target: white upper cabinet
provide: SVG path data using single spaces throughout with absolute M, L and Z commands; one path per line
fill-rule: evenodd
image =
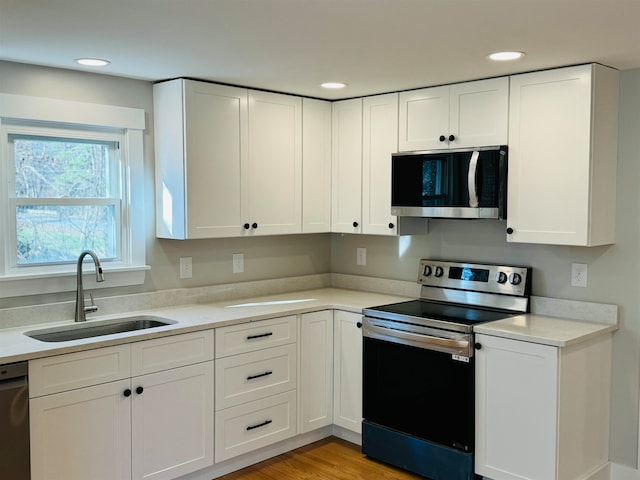
M 399 151 L 408 151 L 502 145 L 507 143 L 509 90 L 509 77 L 497 78 L 410 91 L 400 93 L 399 118 Z
M 154 110 L 156 185 L 156 236 L 163 238 L 180 239 L 222 237 L 240 235 L 244 221 L 243 177 L 247 162 L 247 90 L 243 89 L 179 79 L 154 85 Z
M 615 240 L 618 100 L 619 76 L 617 71 L 600 65 L 579 66 L 511 76 L 507 233 L 507 241 L 514 242 L 585 246 L 612 244 Z
M 302 100 L 298 97 L 262 92 L 249 91 L 249 158 L 247 190 L 248 202 L 248 213 L 245 218 L 245 232 L 249 235 L 301 233 L 302 211 Z M 251 228 L 246 228 L 247 223 Z
M 396 217 L 391 214 L 391 154 L 397 152 L 398 94 L 393 93 L 385 95 L 342 101 L 333 104 L 332 139 L 333 148 L 332 169 L 332 228 L 332 232 L 395 235 L 397 231 Z
M 363 98 L 363 159 L 362 182 L 362 232 L 366 234 L 395 235 L 397 231 L 397 218 L 391 214 L 391 155 L 398 151 L 398 93 Z
M 155 151 L 156 159 L 156 235 L 161 238 L 192 239 L 301 232 L 302 188 L 302 105 L 299 97 L 260 92 L 190 80 L 179 79 L 154 85 Z
M 362 98 L 334 102 L 332 106 L 332 232 L 347 233 L 361 233 L 362 172 Z
M 303 118 L 302 148 L 303 152 L 302 163 L 302 229 L 303 233 L 331 232 L 331 102 L 304 98 L 302 110 Z

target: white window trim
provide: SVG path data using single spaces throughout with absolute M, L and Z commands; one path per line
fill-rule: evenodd
M 140 109 L 7 94 L 0 94 L 0 128 L 4 123 L 25 122 L 45 122 L 77 128 L 85 126 L 117 129 L 123 131 L 124 139 L 121 149 L 128 159 L 129 179 L 129 190 L 125 196 L 135 208 L 129 208 L 130 220 L 123 219 L 123 224 L 132 227 L 129 237 L 130 243 L 123 251 L 129 251 L 128 257 L 122 263 L 109 265 L 106 261 L 103 265 L 105 281 L 97 284 L 91 267 L 85 266 L 85 287 L 91 289 L 144 284 L 145 272 L 151 268 L 145 264 L 145 235 L 144 190 L 140 187 L 144 182 L 144 169 L 143 134 L 145 127 L 145 111 Z M 76 290 L 76 265 L 67 265 L 54 267 L 30 268 L 24 273 L 11 272 L 5 262 L 5 244 L 0 251 L 0 298 L 69 291 Z M 0 198 L 7 199 L 7 152 L 5 147 L 0 150 Z M 8 210 L 3 207 L 0 211 L 0 225 L 8 225 Z

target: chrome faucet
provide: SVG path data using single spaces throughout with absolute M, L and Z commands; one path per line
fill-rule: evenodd
M 96 282 L 103 282 L 104 278 L 102 268 L 99 260 L 96 254 L 90 250 L 85 250 L 80 255 L 77 262 L 77 286 L 75 312 L 75 322 L 82 322 L 86 321 L 86 313 L 96 312 L 98 308 L 93 302 L 93 297 L 91 296 L 91 306 L 85 306 L 84 291 L 83 287 L 82 270 L 84 257 L 88 255 L 92 258 L 95 266 L 96 276 Z

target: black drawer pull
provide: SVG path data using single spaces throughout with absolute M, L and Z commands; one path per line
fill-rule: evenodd
M 248 431 L 265 426 L 272 423 L 272 420 L 267 420 L 259 424 L 246 427 L 247 432 Z
M 268 371 L 263 373 L 249 376 L 248 375 L 247 380 L 251 380 L 267 376 L 271 375 L 274 372 L 270 371 Z
M 261 334 L 248 336 L 246 337 L 248 341 L 249 340 L 266 337 L 273 335 L 272 331 L 267 333 Z

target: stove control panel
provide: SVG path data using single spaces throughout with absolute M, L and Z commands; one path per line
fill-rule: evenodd
M 448 288 L 460 290 L 520 296 L 529 296 L 531 288 L 531 267 L 481 264 L 424 259 L 420 261 L 418 281 L 422 286 Z

